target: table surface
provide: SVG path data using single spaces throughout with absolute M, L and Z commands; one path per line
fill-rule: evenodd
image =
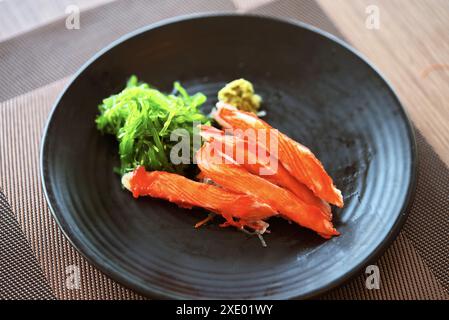
M 449 165 L 449 108 L 446 103 L 449 99 L 449 40 L 447 33 L 449 26 L 449 1 L 444 0 L 316 0 L 348 41 L 377 66 L 392 84 L 413 121 L 445 163 Z M 76 5 L 82 10 L 104 4 L 115 0 L 2 0 L 0 4 L 0 42 L 48 23 L 64 16 L 67 5 Z M 366 28 L 366 20 L 370 18 L 367 12 L 373 4 L 377 6 L 379 14 L 379 29 Z M 233 0 L 236 6 L 244 11 L 275 0 Z
M 445 0 L 352 0 L 346 1 L 336 0 L 318 0 L 323 9 L 349 41 L 380 69 L 393 85 L 414 123 L 446 164 L 449 164 L 449 81 L 449 40 L 447 32 L 449 28 L 449 1 Z M 371 30 L 365 27 L 365 22 L 367 18 L 366 9 L 373 2 L 379 7 L 380 17 L 380 30 Z

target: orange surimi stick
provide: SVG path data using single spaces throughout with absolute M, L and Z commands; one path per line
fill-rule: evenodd
M 278 140 L 278 153 L 277 157 L 284 167 L 287 170 L 300 182 L 307 186 L 315 195 L 324 200 L 339 207 L 343 207 L 343 199 L 340 191 L 335 187 L 331 178 L 327 173 L 321 163 L 313 154 L 309 149 L 285 135 L 276 131 L 276 136 Z M 234 107 L 221 102 L 217 103 L 217 110 L 214 115 L 215 120 L 224 128 L 245 130 L 250 129 L 264 129 L 266 133 L 275 129 L 252 113 L 241 111 Z M 267 136 L 267 142 L 270 138 Z
M 277 212 L 267 204 L 257 200 L 253 197 L 245 194 L 240 194 L 212 185 L 194 181 L 177 174 L 160 171 L 155 171 L 147 172 L 144 167 L 140 166 L 133 171 L 124 175 L 122 179 L 123 185 L 132 192 L 134 197 L 145 196 L 149 196 L 167 200 L 185 208 L 190 208 L 194 206 L 204 208 L 221 215 L 227 220 L 228 224 L 238 227 L 248 226 L 254 229 L 258 226 L 264 226 L 268 224 L 259 222 L 261 220 L 277 214 Z M 236 221 L 232 218 L 237 218 L 240 220 Z
M 323 214 L 328 220 L 332 220 L 332 215 L 330 206 L 319 198 L 314 195 L 306 186 L 295 179 L 284 167 L 278 160 L 272 157 L 267 161 L 263 161 L 257 155 L 256 148 L 252 148 L 247 145 L 251 142 L 244 141 L 240 138 L 235 136 L 225 135 L 225 132 L 213 127 L 205 125 L 200 125 L 200 133 L 203 138 L 221 151 L 226 153 L 226 155 L 232 157 L 235 161 L 243 159 L 243 163 L 237 162 L 251 173 L 258 175 L 267 180 L 277 185 L 285 188 L 291 191 L 300 199 L 306 203 L 319 207 Z M 230 153 L 225 151 L 231 151 L 231 155 Z M 264 149 L 262 152 L 266 152 Z M 257 147 L 260 148 L 259 144 Z
M 214 149 L 210 143 L 205 143 L 201 149 L 196 153 L 197 163 L 204 175 L 228 190 L 238 193 L 244 193 L 253 197 L 258 200 L 267 204 L 272 208 L 280 213 L 284 217 L 291 220 L 304 227 L 311 229 L 315 231 L 325 238 L 329 238 L 339 234 L 330 221 L 321 213 L 320 209 L 315 206 L 307 204 L 302 201 L 291 192 L 276 185 L 267 180 L 256 175 L 252 174 L 222 153 Z

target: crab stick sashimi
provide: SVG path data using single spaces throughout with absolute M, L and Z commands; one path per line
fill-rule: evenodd
M 226 225 L 230 225 L 241 228 L 246 226 L 258 231 L 264 231 L 268 225 L 262 220 L 277 214 L 277 212 L 267 204 L 256 200 L 254 197 L 244 194 L 240 194 L 212 185 L 202 183 L 191 180 L 180 175 L 161 171 L 155 171 L 147 172 L 142 165 L 132 172 L 125 174 L 122 178 L 122 183 L 127 189 L 131 191 L 134 197 L 145 196 L 150 196 L 156 198 L 164 199 L 177 204 L 184 208 L 201 207 L 223 216 L 226 220 Z
M 300 182 L 307 186 L 315 195 L 324 200 L 339 207 L 343 207 L 343 199 L 340 191 L 335 187 L 331 178 L 327 173 L 321 163 L 313 154 L 309 149 L 285 135 L 276 130 L 278 141 L 278 158 L 285 168 Z M 239 129 L 243 130 L 252 129 L 256 130 L 263 129 L 265 133 L 275 129 L 252 113 L 241 111 L 233 106 L 220 102 L 217 105 L 217 109 L 214 115 L 215 120 L 224 128 L 231 129 Z
M 260 201 L 266 203 L 284 217 L 295 222 L 300 225 L 315 231 L 325 238 L 329 238 L 339 234 L 332 224 L 321 212 L 316 206 L 306 204 L 291 192 L 276 185 L 265 179 L 251 173 L 234 161 L 219 151 L 214 149 L 210 143 L 205 143 L 197 153 L 196 156 L 197 163 L 204 175 L 228 190 L 238 193 L 244 193 L 253 197 Z
M 200 125 L 200 135 L 215 148 L 229 156 L 239 164 L 249 171 L 250 173 L 258 175 L 267 180 L 277 185 L 285 188 L 291 191 L 300 199 L 306 203 L 316 206 L 321 210 L 323 214 L 328 220 L 332 219 L 331 207 L 325 202 L 316 196 L 303 184 L 299 182 L 290 174 L 276 158 L 269 156 L 269 159 L 259 157 L 258 154 L 268 152 L 265 150 L 259 150 L 264 147 L 260 145 L 254 146 L 249 145 L 251 142 L 236 136 L 226 135 L 224 131 L 207 125 Z

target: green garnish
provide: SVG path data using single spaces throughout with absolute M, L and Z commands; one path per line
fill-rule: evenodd
M 170 172 L 183 173 L 192 161 L 194 150 L 193 146 L 194 124 L 209 124 L 208 118 L 200 112 L 199 108 L 206 100 L 206 96 L 200 92 L 190 96 L 178 82 L 174 82 L 174 93 L 167 95 L 151 87 L 147 84 L 139 82 L 136 76 L 131 76 L 124 90 L 103 100 L 103 104 L 99 105 L 100 114 L 96 119 L 97 128 L 104 133 L 115 135 L 119 143 L 119 151 L 121 167 L 116 170 L 121 174 L 131 171 L 139 165 L 143 165 L 148 170 L 161 170 Z M 174 129 L 185 129 L 184 133 L 188 134 L 190 158 L 188 163 L 174 164 L 170 159 L 170 152 L 173 146 L 179 143 L 178 139 L 171 142 L 170 136 L 179 133 Z
M 255 93 L 252 83 L 242 78 L 233 81 L 229 83 L 218 92 L 218 98 L 219 100 L 234 106 L 241 110 L 255 113 L 259 110 L 262 100 L 260 96 Z

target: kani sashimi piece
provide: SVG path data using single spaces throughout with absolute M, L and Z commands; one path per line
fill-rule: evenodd
M 122 178 L 122 183 L 127 189 L 131 191 L 134 197 L 145 196 L 149 196 L 166 200 L 175 203 L 184 208 L 201 207 L 223 216 L 226 220 L 226 225 L 231 225 L 238 228 L 247 227 L 263 233 L 269 224 L 261 221 L 278 213 L 266 203 L 258 201 L 253 197 L 245 194 L 240 194 L 226 190 L 217 186 L 198 182 L 191 180 L 180 175 L 161 171 L 155 171 L 147 172 L 142 165 L 132 172 L 125 174 Z
M 306 203 L 312 205 L 317 206 L 328 220 L 332 219 L 331 207 L 325 202 L 316 196 L 308 188 L 293 177 L 278 160 L 267 152 L 262 146 L 252 142 L 251 140 L 245 140 L 237 136 L 227 135 L 223 131 L 213 127 L 205 125 L 200 125 L 200 135 L 213 146 L 213 148 L 218 150 L 230 157 L 240 165 L 249 171 L 250 173 L 258 175 L 267 180 L 277 185 L 285 188 L 291 191 L 300 199 Z
M 256 130 L 256 134 L 260 132 L 267 136 L 263 139 L 257 139 L 259 145 L 264 140 L 267 145 L 264 147 L 269 151 L 269 144 L 275 134 L 277 139 L 278 149 L 277 157 L 287 171 L 292 175 L 300 182 L 307 186 L 315 195 L 324 200 L 339 207 L 343 207 L 343 199 L 340 191 L 335 187 L 331 178 L 327 173 L 321 163 L 308 148 L 304 146 L 285 135 L 272 128 L 269 124 L 265 122 L 252 113 L 241 111 L 234 107 L 219 101 L 214 117 L 215 119 L 223 128 L 230 129 L 240 129 L 235 132 L 241 132 L 248 129 Z
M 202 148 L 198 151 L 196 157 L 198 165 L 201 170 L 203 175 L 213 180 L 214 182 L 227 189 L 237 193 L 243 193 L 251 196 L 258 200 L 267 204 L 285 218 L 291 220 L 304 227 L 311 229 L 315 231 L 325 238 L 329 238 L 339 234 L 330 221 L 322 213 L 318 207 L 306 203 L 297 197 L 290 191 L 282 188 L 271 182 L 257 175 L 251 173 L 221 152 L 214 149 L 210 143 L 205 143 Z

